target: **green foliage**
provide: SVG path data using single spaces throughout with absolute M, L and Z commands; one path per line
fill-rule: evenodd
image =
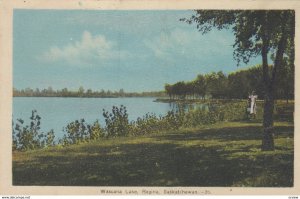
M 130 135 L 135 136 L 141 135 L 145 135 L 151 133 L 159 132 L 160 131 L 165 130 L 166 127 L 161 119 L 161 117 L 159 118 L 154 114 L 153 114 L 148 113 L 142 117 L 138 117 L 136 121 L 132 121 L 130 125 Z
M 220 117 L 220 121 L 231 121 L 248 120 L 250 116 L 246 110 L 247 104 L 247 102 L 232 102 L 224 104 L 220 106 L 219 107 L 219 111 L 222 116 Z M 259 120 L 262 120 L 263 114 L 263 110 L 262 103 L 257 103 L 257 109 L 256 107 L 257 112 L 255 117 Z
M 112 109 L 112 113 L 110 113 L 104 109 L 103 110 L 103 116 L 105 119 L 107 135 L 108 137 L 127 136 L 129 133 L 129 129 L 130 129 L 127 111 L 125 106 L 121 105 L 120 108 L 116 106 L 113 106 Z
M 46 145 L 49 146 L 54 146 L 55 144 L 55 140 L 54 142 L 55 136 L 53 129 L 51 130 L 48 132 L 47 131 L 46 138 Z
M 127 111 L 125 106 L 122 105 L 119 107 L 113 105 L 111 114 L 107 111 L 103 110 L 103 114 L 106 124 L 103 129 L 97 119 L 92 125 L 87 123 L 83 119 L 74 121 L 68 124 L 64 129 L 65 135 L 59 140 L 58 144 L 64 146 L 85 142 L 89 142 L 93 140 L 102 140 L 105 138 L 110 138 L 130 136 L 138 136 L 152 134 L 185 128 L 192 128 L 224 121 L 249 121 L 249 115 L 246 113 L 247 101 L 218 100 L 214 101 L 211 100 L 210 103 L 186 107 L 181 104 L 175 109 L 162 116 L 158 116 L 148 113 L 142 117 L 137 118 L 137 120 L 129 122 Z M 13 150 L 24 150 L 40 148 L 55 145 L 54 138 L 54 134 L 53 130 L 45 134 L 39 131 L 41 118 L 33 110 L 32 114 L 30 127 L 23 125 L 24 121 L 19 118 L 13 130 Z M 292 102 L 288 105 L 281 101 L 276 104 L 275 115 L 277 120 L 281 118 L 285 121 L 293 121 L 293 112 L 294 108 Z M 263 116 L 263 102 L 257 101 L 257 112 L 255 121 L 261 121 Z
M 204 99 L 206 95 L 214 99 L 246 99 L 252 91 L 255 91 L 259 98 L 263 98 L 265 93 L 264 89 L 263 78 L 263 74 L 261 65 L 256 65 L 256 66 L 230 73 L 227 75 L 220 71 L 217 73 L 214 72 L 206 74 L 199 74 L 194 80 L 187 82 L 178 82 L 172 85 L 167 83 L 165 86 L 165 91 L 169 98 L 173 100 L 177 99 L 184 100 L 185 98 L 196 99 Z M 275 99 L 294 99 L 294 70 L 288 67 L 288 63 L 284 63 L 283 67 L 279 69 L 278 77 L 276 83 L 277 89 L 273 92 L 275 92 Z M 274 66 L 269 66 L 270 71 Z
M 88 139 L 88 135 L 89 135 L 88 131 L 87 124 L 84 119 L 80 119 L 82 120 L 75 120 L 75 121 L 68 124 L 64 129 L 64 130 L 67 134 L 67 139 L 70 144 L 76 144 L 80 142 L 82 142 Z
M 101 127 L 99 122 L 97 119 L 92 126 L 88 125 L 89 138 L 92 140 L 97 140 L 104 137 L 105 136 L 103 128 Z
M 221 121 L 229 121 L 246 120 L 248 119 L 246 111 L 247 102 L 218 102 L 218 103 L 207 104 L 207 109 L 204 107 L 192 108 L 185 110 L 181 106 L 176 110 L 170 111 L 164 116 L 157 117 L 155 114 L 151 114 L 149 113 L 142 117 L 137 118 L 137 120 L 132 122 L 128 123 L 128 119 L 127 115 L 122 117 L 121 110 L 126 110 L 125 106 L 122 108 L 113 107 L 113 114 L 110 114 L 104 110 L 104 114 L 110 118 L 106 120 L 106 127 L 107 133 L 109 137 L 125 136 L 129 135 L 133 136 L 144 135 L 163 131 L 176 130 L 176 129 L 194 127 L 211 124 Z M 262 115 L 262 109 L 260 106 L 258 109 L 257 119 L 261 119 Z
M 26 125 L 24 124 L 24 120 L 20 119 L 17 119 L 15 126 L 13 121 L 13 149 L 16 150 L 28 150 L 46 147 L 55 145 L 54 139 L 55 137 L 54 132 L 52 129 L 51 131 L 46 133 L 46 134 L 40 131 L 41 117 L 38 115 L 36 110 L 33 110 L 30 119 L 30 125 Z
M 158 117 L 154 114 L 147 113 L 144 117 L 139 117 L 136 121 L 132 121 L 130 125 L 130 134 L 133 135 L 143 135 L 160 132 L 162 131 L 175 130 L 183 126 L 185 114 L 184 110 L 181 108 L 177 109 L 179 110 L 173 111 L 168 111 L 168 113 L 164 116 L 162 116 Z
M 218 120 L 218 116 L 216 111 L 211 111 L 200 109 L 197 109 L 190 111 L 185 114 L 183 126 L 186 127 L 194 127 L 204 125 L 212 124 L 217 122 Z
M 59 140 L 59 144 L 64 145 L 62 146 L 73 144 L 77 144 L 83 142 L 87 142 L 93 140 L 98 140 L 103 137 L 104 137 L 104 131 L 101 127 L 98 120 L 92 125 L 87 124 L 84 119 L 80 119 L 82 120 L 75 120 L 75 121 L 68 124 L 64 129 L 64 130 L 67 134 L 63 136 L 63 138 Z
M 184 109 L 180 108 L 178 110 L 174 111 L 168 111 L 168 112 L 165 117 L 160 118 L 164 121 L 165 125 L 166 123 L 166 128 L 169 129 L 176 129 L 180 128 L 183 124 L 184 119 L 185 115 Z

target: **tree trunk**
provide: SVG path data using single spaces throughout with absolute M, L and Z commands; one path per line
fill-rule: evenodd
M 263 135 L 262 145 L 261 149 L 264 151 L 270 151 L 274 150 L 274 136 L 273 117 L 274 101 L 274 97 L 276 82 L 278 68 L 281 67 L 282 63 L 284 50 L 286 45 L 286 35 L 284 23 L 285 23 L 285 17 L 283 17 L 282 22 L 282 29 L 280 39 L 278 45 L 274 64 L 271 79 L 270 78 L 268 70 L 267 59 L 268 50 L 268 42 L 267 37 L 262 36 L 263 44 L 262 50 L 263 66 L 263 73 L 265 89 L 265 98 L 264 111 L 263 126 L 264 130 Z M 267 44 L 267 45 L 264 45 L 264 43 Z
M 269 91 L 267 91 L 265 95 L 264 111 L 263 120 L 263 134 L 262 145 L 261 149 L 264 151 L 270 151 L 274 150 L 274 136 L 273 117 L 274 101 L 273 94 Z
M 274 99 L 272 91 L 272 89 L 270 89 L 270 79 L 268 61 L 268 54 L 269 42 L 267 37 L 266 35 L 268 34 L 263 34 L 262 39 L 263 44 L 261 53 L 262 55 L 263 78 L 265 95 L 264 93 L 264 104 L 263 125 L 263 133 L 262 144 L 261 149 L 264 151 L 269 151 L 274 150 L 274 138 L 273 119 Z

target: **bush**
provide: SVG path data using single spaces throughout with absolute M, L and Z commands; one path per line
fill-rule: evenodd
M 121 105 L 120 108 L 115 106 L 112 107 L 112 113 L 110 113 L 104 109 L 103 110 L 103 115 L 105 119 L 106 126 L 105 130 L 107 131 L 107 135 L 108 137 L 127 136 L 129 133 L 130 126 L 129 123 L 127 111 L 125 106 Z
M 243 120 L 247 118 L 247 102 L 227 102 L 229 103 L 221 104 L 219 105 L 216 111 L 218 115 L 219 121 L 228 121 Z
M 82 120 L 75 120 L 75 121 L 68 124 L 64 129 L 64 130 L 67 134 L 63 136 L 63 137 L 60 141 L 59 139 L 59 144 L 63 145 L 76 144 L 80 143 L 81 142 L 86 142 L 92 140 L 97 140 L 104 136 L 104 131 L 101 127 L 98 121 L 98 120 L 92 125 L 87 124 L 84 119 L 80 119 Z
M 49 131 L 51 132 L 47 132 L 46 137 L 46 145 L 49 146 L 54 146 L 55 144 L 55 140 L 54 142 L 55 136 L 53 129 L 51 130 Z
M 86 124 L 84 119 L 80 119 L 82 120 L 75 120 L 75 121 L 70 123 L 63 129 L 67 134 L 66 139 L 67 137 L 67 142 L 71 144 L 76 144 L 83 141 L 87 139 L 88 135 L 88 131 L 87 124 Z
M 92 126 L 88 125 L 88 127 L 89 139 L 93 140 L 97 140 L 105 136 L 104 130 L 103 129 L 100 124 L 98 120 L 96 120 Z
M 165 126 L 166 124 L 166 129 L 176 129 L 180 128 L 183 124 L 185 115 L 185 113 L 184 109 L 180 108 L 178 110 L 174 111 L 168 111 L 167 115 L 163 117 L 162 116 L 162 121 L 163 119 Z
M 151 133 L 153 133 L 160 130 L 160 119 L 155 116 L 157 115 L 148 113 L 146 115 L 142 117 L 138 117 L 136 121 L 132 121 L 130 124 L 130 135 L 136 136 L 139 135 L 143 135 Z
M 113 105 L 111 113 L 103 109 L 103 114 L 106 126 L 103 129 L 97 119 L 92 125 L 86 123 L 84 119 L 74 121 L 68 124 L 64 129 L 65 135 L 58 142 L 62 145 L 77 144 L 81 142 L 87 142 L 91 140 L 99 140 L 105 137 L 136 136 L 149 134 L 163 131 L 174 130 L 184 127 L 193 127 L 211 124 L 221 121 L 230 121 L 247 119 L 247 112 L 246 114 L 247 102 L 242 101 L 236 102 L 229 101 L 227 102 L 222 101 L 208 104 L 204 106 L 185 108 L 184 106 L 180 106 L 176 109 L 168 112 L 165 116 L 158 116 L 148 113 L 142 117 L 137 118 L 137 120 L 129 122 L 127 111 L 125 106 L 122 105 L 119 107 Z M 13 130 L 13 149 L 24 150 L 39 148 L 55 145 L 54 138 L 55 138 L 53 130 L 45 134 L 40 131 L 40 122 L 41 118 L 34 109 L 32 113 L 30 126 L 24 126 L 24 120 L 18 119 Z M 258 102 L 257 113 L 257 119 L 262 119 L 262 104 Z
M 212 124 L 218 121 L 218 118 L 215 111 L 211 111 L 200 109 L 197 109 L 187 112 L 184 118 L 184 127 L 194 127 L 202 125 Z
M 24 124 L 24 120 L 21 119 L 17 119 L 15 126 L 13 121 L 13 149 L 16 150 L 27 150 L 41 148 L 55 145 L 54 139 L 55 137 L 53 130 L 52 130 L 46 134 L 40 131 L 41 119 L 42 118 L 38 115 L 36 110 L 33 110 L 30 119 L 31 120 L 30 125 L 26 125 Z

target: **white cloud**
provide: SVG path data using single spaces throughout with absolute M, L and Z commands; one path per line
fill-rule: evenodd
M 42 54 L 41 58 L 43 61 L 52 62 L 63 61 L 69 63 L 67 64 L 75 65 L 88 66 L 94 64 L 106 63 L 113 60 L 124 59 L 129 57 L 129 52 L 119 49 L 117 43 L 108 40 L 102 35 L 97 35 L 93 36 L 89 31 L 83 32 L 81 40 L 79 41 L 72 42 L 62 47 L 53 46 L 47 51 Z
M 203 59 L 213 56 L 219 55 L 223 55 L 224 53 L 228 53 L 228 51 L 224 50 L 224 47 L 230 47 L 232 43 L 232 38 L 225 36 L 221 37 L 216 33 L 212 32 L 204 36 L 200 33 L 196 31 L 191 31 L 179 29 L 176 29 L 168 33 L 163 32 L 158 36 L 144 41 L 145 45 L 152 51 L 157 58 L 167 60 L 171 60 L 175 58 L 192 59 L 196 60 Z

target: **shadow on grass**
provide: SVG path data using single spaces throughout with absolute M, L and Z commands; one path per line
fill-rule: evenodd
M 184 140 L 188 141 L 195 140 L 210 140 L 229 141 L 252 140 L 261 140 L 262 138 L 262 127 L 258 126 L 245 126 L 243 127 L 225 127 L 217 129 L 206 129 L 196 132 L 190 133 L 192 132 L 187 132 L 183 134 L 177 134 L 177 133 L 158 136 L 157 137 L 158 139 L 177 140 Z M 290 136 L 288 137 L 293 137 L 294 133 L 294 127 L 292 126 L 278 126 L 274 128 L 275 132 L 275 136 L 276 138 L 285 137 Z
M 149 141 L 148 143 L 129 144 L 115 145 L 111 146 L 91 145 L 86 144 L 68 152 L 63 149 L 52 152 L 57 155 L 39 155 L 29 161 L 24 162 L 18 161 L 13 161 L 13 185 L 44 185 L 67 186 L 71 185 L 75 186 L 219 186 L 282 186 L 284 187 L 293 185 L 293 153 L 279 155 L 259 153 L 252 158 L 248 155 L 239 155 L 235 156 L 231 151 L 224 150 L 224 146 L 217 142 L 214 146 L 184 146 L 170 142 L 169 144 Z M 241 140 L 260 139 L 259 127 L 249 127 L 247 132 L 241 127 L 233 127 L 219 129 L 209 130 L 193 133 L 174 134 L 161 136 L 152 136 L 155 138 L 169 140 L 190 140 L 197 139 L 201 140 L 218 139 L 222 141 L 231 140 Z M 254 147 L 252 143 L 248 145 L 241 146 L 233 152 L 247 152 Z M 282 131 L 290 131 L 290 128 L 280 127 Z

